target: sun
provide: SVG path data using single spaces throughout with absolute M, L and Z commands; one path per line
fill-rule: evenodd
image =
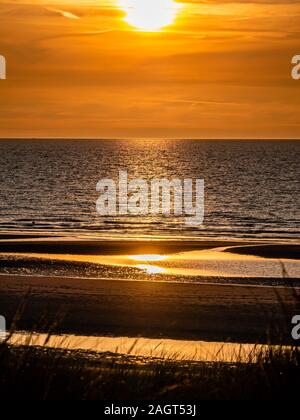
M 179 3 L 178 3 L 173 0 L 119 0 L 119 5 L 126 13 L 125 21 L 129 24 L 143 31 L 157 31 L 164 27 L 173 23 L 180 7 Z

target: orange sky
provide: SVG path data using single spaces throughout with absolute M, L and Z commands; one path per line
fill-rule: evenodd
M 0 81 L 0 137 L 140 137 L 247 138 L 300 138 L 300 82 L 291 79 L 291 58 L 300 52 L 300 0 L 257 0 L 236 2 L 227 0 L 183 1 L 173 24 L 155 32 L 146 32 L 128 24 L 125 11 L 121 9 L 119 0 L 6 0 L 1 0 L 0 13 L 0 53 L 7 58 L 7 81 Z

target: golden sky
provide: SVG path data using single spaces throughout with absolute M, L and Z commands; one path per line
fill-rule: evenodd
M 176 3 L 172 0 L 38 0 L 0 0 L 0 54 L 5 56 L 7 61 L 7 80 L 0 82 L 0 137 L 124 137 L 229 138 L 300 138 L 300 82 L 291 78 L 291 58 L 300 52 L 300 0 L 239 0 L 186 0 Z

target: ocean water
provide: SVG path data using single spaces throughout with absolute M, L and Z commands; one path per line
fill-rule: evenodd
M 26 141 L 0 140 L 0 232 L 31 232 L 98 237 L 108 236 L 129 237 L 151 236 L 185 238 L 267 238 L 300 240 L 300 142 L 286 141 L 223 141 L 157 140 L 141 139 L 137 140 L 69 140 L 65 141 L 43 140 Z M 119 170 L 127 170 L 130 177 L 148 179 L 157 178 L 201 178 L 205 180 L 205 218 L 203 226 L 191 227 L 186 225 L 183 218 L 158 216 L 136 217 L 101 217 L 96 211 L 96 183 L 103 178 L 117 179 Z

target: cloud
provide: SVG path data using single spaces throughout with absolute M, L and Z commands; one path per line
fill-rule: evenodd
M 116 7 L 116 0 L 8 0 L 0 0 L 1 31 L 0 48 L 9 63 L 9 79 L 1 85 L 0 136 L 109 136 L 165 135 L 176 136 L 243 136 L 300 136 L 299 114 L 300 99 L 295 92 L 295 83 L 291 78 L 291 58 L 299 48 L 300 34 L 299 30 L 300 0 L 176 0 L 186 4 L 175 25 L 160 33 L 144 34 L 124 24 L 124 12 Z
M 70 12 L 58 9 L 52 8 L 46 8 L 46 10 L 50 11 L 57 14 L 69 19 L 76 19 L 74 20 L 80 19 L 80 17 Z

